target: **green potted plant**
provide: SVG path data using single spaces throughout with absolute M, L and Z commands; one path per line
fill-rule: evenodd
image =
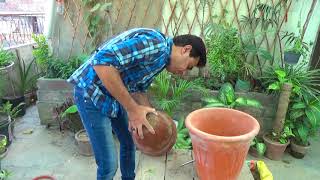
M 9 146 L 10 145 L 12 141 L 14 136 L 13 137 L 14 121 L 18 114 L 21 109 L 21 106 L 25 105 L 22 103 L 15 107 L 9 102 L 7 100 L 7 102 L 2 104 L 2 106 L 0 106 L 0 114 L 4 115 L 5 116 L 0 116 L 0 134 L 2 134 L 8 137 L 8 141 L 7 146 Z
M 177 138 L 176 142 L 174 146 L 175 149 L 191 149 L 192 147 L 191 138 L 190 138 L 188 129 L 185 126 L 184 121 L 185 123 L 184 118 L 180 118 L 177 125 Z
M 244 58 L 244 50 L 242 46 L 241 41 L 237 29 L 230 27 L 225 27 L 220 25 L 214 24 L 209 24 L 207 28 L 206 39 L 206 45 L 208 50 L 207 57 L 210 70 L 210 76 L 214 79 L 218 79 L 219 83 L 223 84 L 225 82 L 235 81 L 237 77 L 238 72 L 243 68 Z
M 7 50 L 4 50 L 1 46 L 0 49 L 0 72 L 4 71 L 8 71 L 9 68 L 13 67 L 14 63 L 14 59 L 15 57 L 13 53 Z
M 286 32 L 282 39 L 287 39 L 285 43 L 285 45 L 289 47 L 285 50 L 284 57 L 285 62 L 289 64 L 296 64 L 299 60 L 301 55 L 305 57 L 306 57 L 307 53 L 308 52 L 309 52 L 308 44 L 305 42 L 303 40 L 301 36 L 302 35 L 297 36 L 293 33 L 290 33 Z
M 280 160 L 286 148 L 290 142 L 290 138 L 295 136 L 292 131 L 296 128 L 288 125 L 290 118 L 287 117 L 287 112 L 290 101 L 293 97 L 299 97 L 303 95 L 307 95 L 316 98 L 319 93 L 318 87 L 320 86 L 318 82 L 320 77 L 320 70 L 310 70 L 306 68 L 304 63 L 300 63 L 295 66 L 287 65 L 283 68 L 277 67 L 271 67 L 265 71 L 265 75 L 261 78 L 265 83 L 268 88 L 267 89 L 272 92 L 280 93 L 279 98 L 278 107 L 272 131 L 264 135 L 263 137 L 267 146 L 266 156 L 271 159 L 276 160 Z
M 11 176 L 11 172 L 9 172 L 9 171 L 5 169 L 1 169 L 0 172 L 0 180 L 9 180 L 7 179 Z
M 251 143 L 250 147 L 249 152 L 252 156 L 259 158 L 263 157 L 266 151 L 266 146 L 262 139 L 257 137 L 255 137 Z
M 16 87 L 17 87 L 18 91 L 19 94 L 25 97 L 26 106 L 27 105 L 28 105 L 33 102 L 34 102 L 34 93 L 32 93 L 32 89 L 34 89 L 38 76 L 39 78 L 39 73 L 34 73 L 33 70 L 35 60 L 33 59 L 27 66 L 24 60 L 20 58 L 18 58 L 18 77 L 17 81 L 14 82 Z
M 292 104 L 289 109 L 290 109 L 288 115 L 291 121 L 291 127 L 293 128 L 293 132 L 294 136 L 291 139 L 291 149 L 290 154 L 294 157 L 300 159 L 304 157 L 310 148 L 310 138 L 315 137 L 319 129 L 320 125 L 319 118 L 320 120 L 320 103 L 319 99 L 305 95 L 294 99 Z

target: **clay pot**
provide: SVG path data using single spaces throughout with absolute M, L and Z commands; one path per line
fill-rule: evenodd
M 310 148 L 310 143 L 308 143 L 308 146 L 303 146 L 296 144 L 297 143 L 293 140 L 292 142 L 291 140 L 290 147 L 291 149 L 290 154 L 294 157 L 298 159 L 302 159 L 309 150 Z
M 265 134 L 263 137 L 264 143 L 265 143 L 267 148 L 266 149 L 266 157 L 267 157 L 272 160 L 281 160 L 282 157 L 287 146 L 288 146 L 290 142 L 288 139 L 288 142 L 286 144 L 282 144 L 278 142 L 272 141 L 268 136 L 268 134 Z
M 93 155 L 92 146 L 91 146 L 89 138 L 85 130 L 84 129 L 79 131 L 75 134 L 75 140 L 76 138 L 77 145 L 79 149 L 79 153 L 82 155 L 87 156 L 91 156 Z
M 196 168 L 199 179 L 204 180 L 222 180 L 220 179 L 237 180 L 247 155 L 250 145 L 250 143 L 258 133 L 260 128 L 258 121 L 248 114 L 237 110 L 224 108 L 205 108 L 194 111 L 187 116 L 186 121 L 186 126 L 189 130 L 192 142 L 194 156 L 196 163 Z
M 175 123 L 173 121 L 167 114 L 163 112 L 157 111 L 159 115 L 156 115 L 152 113 L 147 114 L 147 119 L 148 121 L 155 131 L 155 134 L 150 133 L 145 126 L 144 128 L 143 126 L 143 133 L 144 137 L 142 140 L 139 136 L 133 135 L 133 140 L 137 147 L 142 153 L 153 156 L 159 156 L 164 155 L 169 151 L 171 150 L 176 141 L 177 134 L 176 129 Z

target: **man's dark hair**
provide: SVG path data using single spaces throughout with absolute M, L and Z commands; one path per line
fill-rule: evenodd
M 200 37 L 194 35 L 188 34 L 184 34 L 186 35 L 180 35 L 173 38 L 173 41 L 174 45 L 179 46 L 191 45 L 192 47 L 192 49 L 190 53 L 190 57 L 200 57 L 199 62 L 197 65 L 197 67 L 201 67 L 205 66 L 206 62 L 206 52 L 205 45 L 203 41 Z

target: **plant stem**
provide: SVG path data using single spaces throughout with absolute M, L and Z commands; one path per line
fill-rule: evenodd
M 276 114 L 276 116 L 273 128 L 274 131 L 277 135 L 278 138 L 283 130 L 284 124 L 289 102 L 290 100 L 290 96 L 292 89 L 292 84 L 290 83 L 285 83 L 282 85 L 282 89 L 279 98 L 278 106 Z

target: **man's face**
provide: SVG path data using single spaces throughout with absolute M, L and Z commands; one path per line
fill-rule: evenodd
M 191 51 L 192 47 L 193 46 L 187 45 L 183 47 L 177 47 L 176 52 L 175 51 L 171 57 L 171 59 L 169 65 L 167 65 L 166 70 L 174 74 L 180 75 L 184 75 L 187 71 L 188 70 L 190 70 L 197 65 L 199 61 L 199 57 L 195 58 L 196 57 L 190 57 L 189 55 Z

